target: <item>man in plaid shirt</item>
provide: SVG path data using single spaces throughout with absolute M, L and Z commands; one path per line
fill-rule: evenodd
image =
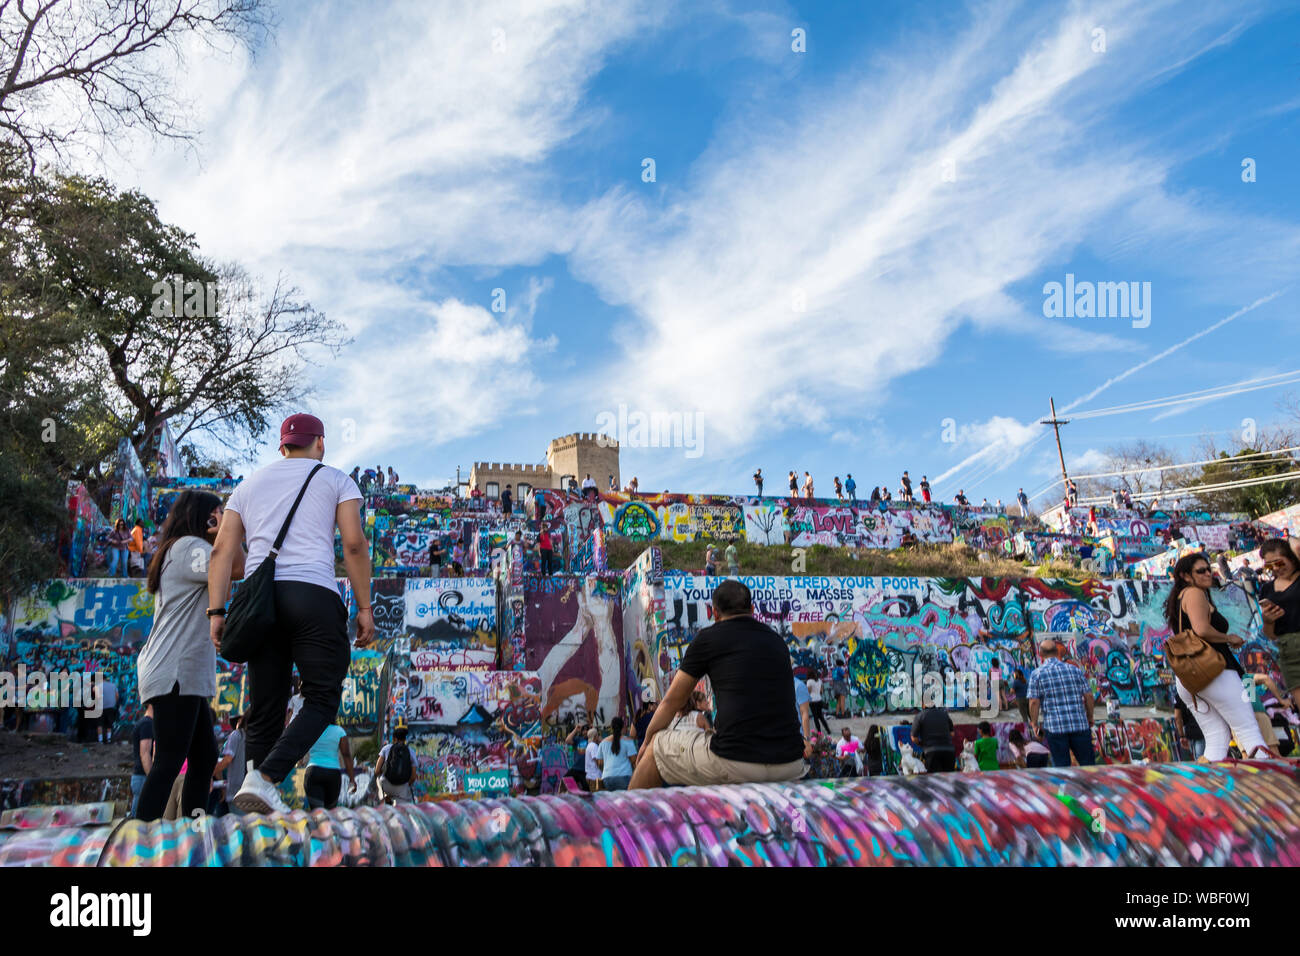
M 1039 650 L 1043 664 L 1034 670 L 1029 679 L 1028 692 L 1031 722 L 1044 727 L 1054 767 L 1069 767 L 1071 751 L 1080 766 L 1091 766 L 1095 761 L 1091 729 L 1092 725 L 1094 700 L 1083 672 L 1077 667 L 1060 660 L 1058 645 L 1049 638 L 1040 641 Z

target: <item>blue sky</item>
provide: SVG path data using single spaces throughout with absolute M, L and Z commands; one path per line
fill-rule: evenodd
M 776 485 L 789 468 L 812 471 L 821 495 L 849 471 L 863 487 L 927 472 L 941 494 L 1001 497 L 1047 488 L 1057 470 L 1055 449 L 1038 424 L 1049 403 L 1079 413 L 1300 370 L 1300 163 L 1300 10 L 1284 3 L 735 3 L 517 3 L 282 5 L 279 32 L 253 59 L 200 54 L 180 80 L 205 130 L 197 150 L 130 149 L 114 173 L 158 197 L 164 215 L 196 233 L 204 250 L 270 277 L 281 271 L 356 337 L 353 347 L 313 369 L 315 411 L 338 436 L 345 420 L 356 422 L 355 443 L 330 442 L 333 464 L 393 464 L 405 479 L 438 486 L 474 460 L 540 462 L 549 437 L 595 429 L 598 414 L 619 408 L 700 416 L 703 455 L 672 447 L 623 449 L 623 470 L 645 489 L 747 493 L 755 465 Z M 1276 403 L 1299 383 L 1140 412 L 1078 419 L 1062 433 L 1071 472 L 1095 470 L 1106 447 L 1144 436 L 1193 459 L 1202 434 L 1229 443 L 1249 417 L 1260 429 L 1287 419 Z M 1127 318 L 1046 318 L 1043 286 L 1070 273 L 1079 281 L 1151 283 L 1151 324 L 1135 329 Z M 1238 318 L 1180 348 L 1178 343 L 1246 308 Z M 1243 159 L 1255 160 L 1256 182 L 1242 182 Z M 493 289 L 505 290 L 506 311 L 492 312 Z M 655 182 L 642 181 L 644 159 L 655 160 Z M 793 51 L 792 30 L 804 30 L 806 51 Z

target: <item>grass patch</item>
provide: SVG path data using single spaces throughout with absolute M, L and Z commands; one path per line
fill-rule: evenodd
M 1039 576 L 1082 580 L 1091 576 L 1078 568 L 1059 561 L 1048 561 L 1032 569 L 1021 561 L 977 551 L 963 544 L 920 545 L 892 550 L 838 548 L 819 545 L 804 549 L 802 571 L 794 571 L 795 549 L 787 545 L 760 545 L 738 540 L 736 544 L 741 574 L 746 575 L 908 576 L 957 577 L 1016 577 Z M 702 573 L 708 541 L 678 542 L 659 541 L 665 569 Z M 621 570 L 631 565 L 647 547 L 646 543 L 611 537 L 605 540 L 609 568 Z M 726 574 L 725 543 L 717 542 L 719 557 L 718 573 Z

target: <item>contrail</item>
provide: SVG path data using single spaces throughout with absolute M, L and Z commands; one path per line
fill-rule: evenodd
M 1273 293 L 1256 301 L 1156 355 L 1109 379 L 1092 391 L 1058 410 L 1058 414 L 1063 414 L 1084 403 L 1090 401 L 1107 388 L 1125 379 L 1217 329 L 1269 302 L 1281 295 L 1283 290 L 1278 290 Z

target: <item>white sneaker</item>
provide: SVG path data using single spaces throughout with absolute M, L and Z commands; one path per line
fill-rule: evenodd
M 266 814 L 291 812 L 279 795 L 278 788 L 258 771 L 250 768 L 245 777 L 242 786 L 231 802 L 241 812 Z

